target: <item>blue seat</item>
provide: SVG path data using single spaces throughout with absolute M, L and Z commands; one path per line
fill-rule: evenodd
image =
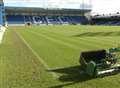
M 8 24 L 24 24 L 24 16 L 20 15 L 9 15 L 8 14 L 7 19 Z

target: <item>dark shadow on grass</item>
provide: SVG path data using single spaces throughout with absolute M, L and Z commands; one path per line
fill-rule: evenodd
M 92 79 L 92 78 L 83 73 L 83 72 L 80 66 L 73 66 L 75 67 L 62 68 L 49 70 L 49 72 L 54 72 L 64 74 L 58 78 L 59 81 L 63 82 L 63 84 L 50 87 L 48 88 L 63 88 L 61 87 L 72 85 L 80 82 L 84 82 Z
M 108 36 L 120 36 L 120 32 L 84 32 L 86 33 L 76 34 L 78 35 L 73 35 L 73 37 L 90 37 L 101 36 L 105 36 L 103 37 Z
M 47 70 L 50 72 L 54 72 L 63 74 L 57 79 L 63 83 L 61 84 L 49 87 L 50 88 L 63 88 L 65 86 L 73 85 L 79 83 L 80 83 L 94 79 L 102 78 L 108 76 L 115 75 L 118 73 L 103 75 L 104 76 L 100 76 L 96 78 L 94 78 L 89 76 L 83 72 L 81 67 L 79 66 L 75 66 L 71 67 L 62 68 Z

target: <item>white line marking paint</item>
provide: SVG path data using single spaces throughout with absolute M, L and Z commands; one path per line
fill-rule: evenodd
M 2 41 L 6 28 L 4 27 L 0 27 L 0 43 L 1 45 Z
M 34 51 L 31 47 L 26 41 L 19 33 L 15 32 L 24 43 L 31 51 L 39 60 L 44 66 L 48 71 L 50 69 L 48 65 L 46 63 L 37 53 L 37 52 Z M 58 78 L 58 75 L 56 73 L 52 72 L 50 72 L 54 78 Z

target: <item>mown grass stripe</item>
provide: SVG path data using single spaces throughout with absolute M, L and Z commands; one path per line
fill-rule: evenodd
M 74 49 L 80 49 L 80 47 L 75 46 L 69 43 L 64 42 L 60 40 L 55 39 L 51 37 L 41 34 L 42 33 L 38 33 L 31 31 L 27 31 L 38 36 L 44 37 L 44 38 L 54 42 L 60 44 L 61 44 Z
M 62 36 L 58 36 L 54 34 L 46 33 L 48 34 L 44 33 L 44 34 L 40 32 L 39 34 L 41 34 L 49 37 L 50 38 L 51 37 L 52 38 L 63 42 L 64 39 L 64 44 L 66 42 L 67 43 L 75 46 L 79 48 L 75 48 L 78 49 L 80 49 L 80 46 L 82 46 L 81 50 L 82 49 L 88 47 L 90 48 L 88 49 L 92 49 L 93 47 L 96 48 L 94 47 L 99 48 L 101 46 L 103 47 L 104 44 L 103 43 L 101 44 L 99 40 L 99 42 L 97 42 L 93 40 L 88 40 L 84 38 L 75 39 L 71 38 L 67 38 L 65 37 L 63 38 Z M 33 30 L 32 32 L 34 32 Z M 35 33 L 37 33 L 36 31 Z M 89 43 L 88 44 L 88 42 L 89 42 Z M 108 46 L 108 45 L 107 44 L 107 46 Z
M 19 34 L 21 34 L 21 35 L 32 48 L 36 51 L 39 56 L 43 57 L 44 61 L 48 63 L 47 64 L 53 68 L 49 70 L 54 70 L 54 68 L 58 67 L 57 69 L 62 69 L 62 67 L 66 69 L 64 70 L 67 71 L 66 67 L 68 66 L 68 68 L 74 65 L 74 66 L 79 64 L 80 63 L 75 63 L 78 61 L 80 50 L 79 50 L 73 47 L 75 46 L 76 47 L 83 48 L 81 49 L 85 50 L 89 48 L 92 49 L 105 48 L 105 49 L 110 47 L 114 45 L 114 40 L 119 40 L 118 38 L 116 39 L 116 36 L 110 36 L 114 38 L 108 38 L 112 40 L 109 42 L 105 41 L 107 40 L 106 36 L 104 37 L 105 36 L 101 37 L 104 39 L 99 40 L 100 36 L 97 36 L 91 37 L 86 35 L 85 37 L 72 37 L 72 35 L 76 35 L 81 33 L 82 32 L 83 34 L 87 32 L 101 32 L 103 31 L 104 33 L 104 30 L 100 30 L 101 28 L 105 28 L 104 27 L 92 27 L 91 26 L 92 30 L 87 30 L 86 26 L 84 27 L 82 27 L 82 29 L 84 29 L 85 27 L 85 32 L 84 30 L 78 30 L 79 31 L 74 32 L 74 28 L 71 28 L 71 26 L 64 27 L 64 26 L 57 27 L 51 26 L 52 27 L 47 26 L 43 27 L 39 26 L 40 27 L 35 26 L 35 27 L 30 28 L 30 30 L 21 30 Z M 55 86 L 49 88 L 56 88 L 60 87 L 69 88 L 91 88 L 95 87 L 98 88 L 102 87 L 107 88 L 112 82 L 113 84 L 113 85 L 109 87 L 111 88 L 119 86 L 119 80 L 115 80 L 119 78 L 119 75 L 116 75 L 108 77 L 93 79 L 88 79 L 87 76 L 85 78 L 81 76 L 80 77 L 79 71 L 77 76 L 76 77 L 77 72 L 73 72 L 73 74 L 63 74 L 65 73 L 56 74 L 60 76 L 59 77 L 58 82 L 59 80 L 62 85 L 63 86 L 56 84 L 59 85 L 55 87 Z M 32 31 L 38 34 L 39 35 L 34 34 L 28 31 Z M 69 82 L 73 83 L 69 87 L 69 83 L 67 86 L 68 81 Z M 76 28 L 81 29 L 81 25 L 76 27 Z M 66 43 L 66 45 L 62 43 L 58 43 L 61 41 Z M 67 47 L 67 44 L 73 45 L 69 47 L 69 46 Z M 52 33 L 52 31 L 57 33 L 56 34 Z M 48 39 L 49 37 L 53 39 L 55 40 Z M 94 39 L 93 41 L 94 37 L 96 37 L 95 41 Z M 111 32 L 111 30 L 116 30 L 114 29 L 110 29 Z M 47 37 L 40 36 L 43 35 Z M 59 42 L 55 41 L 58 40 L 59 40 Z M 107 81 L 107 83 L 105 84 L 104 83 Z M 46 87 L 42 87 L 40 88 L 44 88 Z M 50 30 L 51 32 L 51 33 L 49 32 Z M 47 78 L 48 77 L 44 78 L 47 79 Z M 109 30 L 105 30 L 108 31 L 109 31 Z M 21 29 L 23 29 L 22 27 Z M 26 29 L 25 27 L 24 29 Z M 97 29 L 99 28 L 99 30 Z M 74 62 L 75 60 L 76 62 Z M 56 85 L 55 83 L 54 85 Z M 65 83 L 66 85 L 64 85 Z M 103 83 L 104 85 L 102 85 Z M 70 32 L 69 30 L 70 29 Z M 72 32 L 71 30 L 72 29 Z M 81 43 L 82 42 L 84 43 Z
M 39 31 L 41 35 L 42 34 L 43 34 L 58 40 L 59 39 L 60 40 L 64 40 L 66 42 L 70 42 L 68 43 L 75 45 L 75 46 L 79 46 L 83 45 L 81 46 L 86 48 L 86 46 L 90 48 L 94 48 L 92 47 L 97 48 L 101 48 L 99 47 L 104 48 L 106 48 L 106 46 L 110 46 L 109 47 L 113 46 L 113 44 L 109 44 L 109 43 L 104 44 L 104 43 L 105 42 L 95 41 L 97 40 L 92 40 L 92 39 L 90 36 L 91 40 L 90 39 L 86 39 L 86 37 L 78 38 L 71 37 L 61 36 L 60 34 L 51 32 L 51 31 L 46 30 L 41 32 L 40 30 L 35 30 L 38 34 Z M 31 30 L 31 31 L 35 31 L 33 30 Z M 104 45 L 105 47 L 102 46 Z M 48 34 L 48 32 L 49 32 L 49 33 Z M 73 40 L 73 38 L 74 38 L 74 39 Z
M 86 42 L 80 42 L 76 41 L 78 44 L 79 42 L 79 46 L 75 44 L 75 41 L 74 43 L 71 41 L 72 39 L 67 39 L 65 38 L 61 40 L 62 39 L 57 38 L 57 39 L 54 37 L 52 37 L 47 34 L 38 33 L 33 31 L 29 31 L 31 30 L 27 31 L 30 32 L 39 36 L 41 36 L 47 39 L 55 42 L 56 43 L 58 43 L 64 45 L 73 49 L 81 50 L 84 49 L 84 51 L 87 47 L 87 49 L 91 49 L 96 46 L 98 46 L 96 48 L 100 47 L 98 45 L 94 45 L 89 43 L 89 44 Z M 65 41 L 63 41 L 64 39 Z M 74 41 L 76 40 L 72 40 Z M 69 43 L 68 41 L 69 40 Z M 82 47 L 81 48 L 81 46 L 82 46 Z M 67 40 L 67 41 L 66 41 L 66 40 Z
M 43 65 L 46 69 L 47 70 L 49 70 L 50 69 L 46 62 L 36 53 L 38 52 L 35 52 L 32 48 L 26 41 L 19 33 L 15 31 L 15 32 L 23 42 L 29 49 L 39 60 Z M 55 73 L 53 72 L 52 72 L 51 71 L 52 76 L 56 78 L 59 76 Z
M 79 43 L 79 40 L 81 42 L 82 39 L 82 42 L 86 41 L 87 42 L 88 40 L 89 44 L 91 44 L 92 43 L 92 46 L 93 46 L 93 43 L 95 45 L 94 43 L 96 43 L 96 45 L 98 48 L 99 46 L 107 45 L 107 46 L 113 46 L 114 45 L 114 43 L 112 43 L 113 41 L 112 42 L 103 43 L 106 42 L 106 40 L 104 40 L 106 37 L 103 40 L 101 40 L 102 38 L 97 38 L 96 40 L 94 39 L 95 37 L 76 37 L 73 39 L 73 37 L 68 37 L 66 38 L 65 36 L 61 36 L 60 34 L 49 31 L 48 30 L 45 32 L 47 35 L 50 35 L 50 36 L 57 37 L 58 39 L 69 40 L 69 41 L 75 41 L 75 43 L 77 42 L 77 43 Z M 50 32 L 49 34 L 48 32 Z M 100 41 L 98 41 L 99 39 Z M 60 35 L 58 36 L 58 35 Z M 100 41 L 102 41 L 100 42 Z M 37 31 L 37 30 L 36 30 Z M 48 32 L 47 31 L 48 31 Z M 97 40 L 97 41 L 96 41 Z M 85 44 L 86 44 L 86 43 Z

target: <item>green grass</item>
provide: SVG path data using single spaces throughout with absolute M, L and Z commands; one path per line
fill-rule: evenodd
M 5 34 L 4 39 L 1 45 L 0 46 L 0 83 L 1 88 L 109 88 L 115 88 L 120 86 L 119 81 L 120 83 L 120 74 L 105 77 L 101 78 L 92 79 L 88 77 L 85 75 L 81 75 L 79 69 L 79 59 L 80 53 L 81 51 L 90 50 L 104 49 L 108 49 L 112 47 L 117 47 L 120 42 L 119 43 L 120 37 L 120 27 L 116 26 L 33 26 L 31 27 L 9 27 L 6 33 Z M 53 70 L 49 71 L 51 70 L 49 69 L 55 69 Z

